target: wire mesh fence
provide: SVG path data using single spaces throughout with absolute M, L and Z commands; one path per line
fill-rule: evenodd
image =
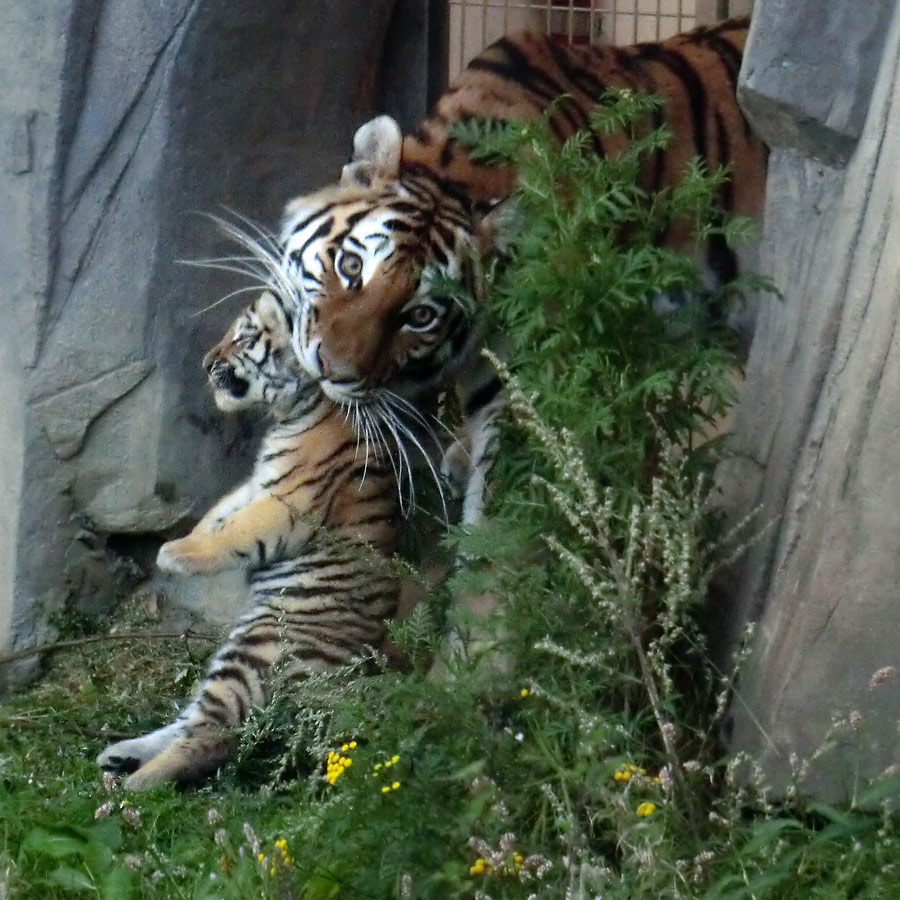
M 449 0 L 449 76 L 451 81 L 472 57 L 503 34 L 526 28 L 545 32 L 567 43 L 624 44 L 658 40 L 691 28 L 699 22 L 726 17 L 729 13 L 729 0 Z M 748 0 L 731 0 L 731 4 L 749 6 Z

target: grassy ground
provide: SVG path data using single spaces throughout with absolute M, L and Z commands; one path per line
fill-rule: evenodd
M 561 898 L 565 857 L 558 856 L 546 886 L 478 870 L 465 855 L 491 857 L 488 849 L 471 849 L 451 835 L 475 833 L 498 789 L 492 784 L 480 798 L 458 788 L 463 782 L 475 784 L 485 773 L 472 759 L 509 757 L 505 766 L 491 769 L 509 783 L 515 767 L 527 792 L 539 747 L 528 747 L 531 711 L 505 718 L 526 733 L 511 735 L 503 752 L 454 745 L 468 701 L 447 691 L 442 720 L 420 726 L 431 736 L 403 757 L 403 791 L 381 797 L 375 787 L 345 774 L 343 799 L 309 760 L 275 789 L 266 786 L 275 757 L 258 749 L 201 786 L 182 791 L 170 786 L 127 796 L 100 773 L 92 759 L 109 740 L 141 733 L 169 720 L 202 671 L 209 641 L 148 639 L 88 644 L 52 654 L 38 682 L 0 706 L 0 898 L 28 900 L 98 896 L 106 900 L 240 898 L 323 900 L 330 897 Z M 579 900 L 602 897 L 800 900 L 895 900 L 900 888 L 892 819 L 807 804 L 785 809 L 761 806 L 737 808 L 698 842 L 679 833 L 677 817 L 669 818 L 657 786 L 616 782 L 611 759 L 586 760 L 591 778 L 608 782 L 609 814 L 625 816 L 649 790 L 661 806 L 650 818 L 623 824 L 621 846 L 604 851 L 620 870 L 606 872 L 609 893 L 586 888 L 565 895 Z M 426 695 L 434 689 L 412 676 L 395 675 L 386 690 L 408 706 L 405 722 L 440 715 Z M 399 869 L 429 876 L 422 889 L 406 892 L 401 878 L 353 881 L 353 860 L 367 872 L 394 855 Z M 377 737 L 370 746 L 346 752 L 369 773 Z M 672 872 L 672 893 L 659 894 L 660 871 Z M 522 849 L 549 825 L 535 822 L 531 838 L 519 830 Z M 337 876 L 318 867 L 320 858 L 344 869 Z M 515 812 L 523 797 L 511 792 L 504 797 Z M 453 771 L 447 756 L 459 755 L 459 771 Z M 419 756 L 418 772 L 405 763 L 414 754 Z M 337 845 L 345 841 L 358 847 L 344 854 Z M 495 743 L 511 729 L 498 727 Z M 510 850 L 510 874 L 517 864 Z M 640 869 L 651 864 L 657 875 Z
M 135 897 L 277 896 L 278 868 L 284 868 L 284 855 L 273 845 L 297 805 L 288 791 L 276 796 L 256 789 L 248 772 L 240 781 L 232 769 L 210 785 L 184 793 L 168 786 L 145 795 L 125 796 L 103 778 L 93 759 L 107 741 L 148 731 L 172 718 L 177 697 L 184 695 L 202 671 L 204 655 L 212 645 L 202 641 L 146 640 L 93 644 L 54 654 L 43 676 L 32 688 L 0 705 L 0 897 L 55 899 L 89 893 L 119 900 Z M 255 853 L 267 854 L 276 877 L 264 874 Z M 232 892 L 223 895 L 216 883 L 227 879 Z M 255 848 L 254 834 L 260 835 L 261 847 Z

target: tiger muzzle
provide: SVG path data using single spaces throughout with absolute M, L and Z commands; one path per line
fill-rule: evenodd
M 214 388 L 225 391 L 237 400 L 243 398 L 249 390 L 249 382 L 237 375 L 232 366 L 222 360 L 218 359 L 206 367 L 209 379 Z

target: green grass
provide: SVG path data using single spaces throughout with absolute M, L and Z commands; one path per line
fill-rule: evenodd
M 255 860 L 238 857 L 214 839 L 216 829 L 225 827 L 231 849 L 247 843 L 242 831 L 244 821 L 274 842 L 296 808 L 289 795 L 272 795 L 241 784 L 230 771 L 214 784 L 186 793 L 170 787 L 127 798 L 118 789 L 107 789 L 93 759 L 108 740 L 144 732 L 168 721 L 202 669 L 203 653 L 210 645 L 196 643 L 190 649 L 177 641 L 106 642 L 56 654 L 38 683 L 0 706 L 0 880 L 7 890 L 0 896 L 54 898 L 93 893 L 112 898 L 167 898 L 223 896 L 213 889 L 221 877 L 220 860 L 232 853 L 239 871 L 227 874 L 232 883 L 245 882 L 249 896 L 269 896 Z M 222 816 L 214 828 L 208 819 L 213 808 Z
M 95 895 L 113 900 L 179 898 L 478 897 L 562 897 L 567 886 L 574 897 L 805 900 L 890 900 L 900 888 L 897 843 L 889 804 L 880 813 L 840 810 L 806 801 L 774 808 L 722 776 L 718 798 L 699 788 L 708 771 L 691 784 L 708 824 L 693 834 L 684 810 L 652 778 L 625 767 L 627 754 L 611 751 L 610 734 L 582 732 L 560 699 L 542 695 L 537 679 L 514 671 L 503 677 L 463 666 L 457 683 L 434 684 L 420 672 L 350 676 L 312 684 L 305 693 L 306 715 L 282 704 L 253 723 L 240 760 L 198 787 L 182 791 L 171 786 L 128 796 L 104 780 L 92 759 L 108 740 L 148 730 L 168 720 L 203 669 L 204 642 L 146 640 L 102 643 L 56 652 L 37 683 L 0 706 L 0 897 L 45 900 Z M 331 785 L 325 778 L 325 752 L 339 732 L 357 743 L 342 753 L 354 761 Z M 308 706 L 313 697 L 339 699 L 328 717 Z M 522 862 L 543 877 L 522 881 Z M 636 815 L 645 801 L 657 804 L 650 816 Z M 617 727 L 639 731 L 641 722 L 620 720 Z M 325 728 L 316 745 L 314 722 Z M 286 839 L 287 858 L 275 844 Z

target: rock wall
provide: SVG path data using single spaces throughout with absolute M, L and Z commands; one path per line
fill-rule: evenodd
M 900 197 L 897 160 L 900 149 L 900 15 L 889 0 L 851 6 L 839 2 L 791 4 L 778 0 L 758 0 L 742 80 L 742 98 L 755 126 L 772 145 L 763 253 L 764 266 L 784 295 L 762 304 L 729 459 L 719 474 L 734 519 L 758 508 L 757 523 L 771 528 L 731 577 L 732 607 L 722 612 L 732 640 L 747 619 L 758 625 L 733 709 L 732 747 L 759 757 L 773 783 L 784 787 L 792 779 L 791 757 L 810 760 L 828 737 L 839 745 L 814 764 L 805 786 L 835 801 L 852 796 L 856 775 L 873 776 L 900 760 L 897 726 L 900 692 L 896 684 L 870 690 L 869 679 L 878 668 L 900 664 L 895 635 L 900 629 L 900 554 L 898 408 L 895 389 L 900 361 L 896 326 L 900 305 L 900 236 L 895 209 Z
M 0 219 L 5 223 L 0 262 L 7 298 L 0 306 L 0 374 L 7 398 L 0 406 L 0 524 L 8 538 L 0 548 L 0 644 L 20 647 L 47 637 L 47 616 L 74 596 L 98 613 L 148 567 L 160 535 L 182 527 L 247 470 L 253 423 L 215 412 L 199 364 L 203 351 L 216 341 L 247 295 L 215 302 L 244 283 L 226 274 L 179 265 L 179 260 L 221 256 L 233 251 L 201 213 L 234 211 L 274 228 L 285 199 L 332 180 L 349 154 L 354 128 L 375 113 L 389 110 L 409 126 L 424 113 L 440 62 L 434 48 L 441 4 L 425 0 L 176 0 L 154 5 L 132 0 L 8 0 L 0 12 L 0 73 L 6 86 L 0 112 Z M 243 592 L 239 577 L 189 586 L 193 603 L 213 618 L 227 618 Z

